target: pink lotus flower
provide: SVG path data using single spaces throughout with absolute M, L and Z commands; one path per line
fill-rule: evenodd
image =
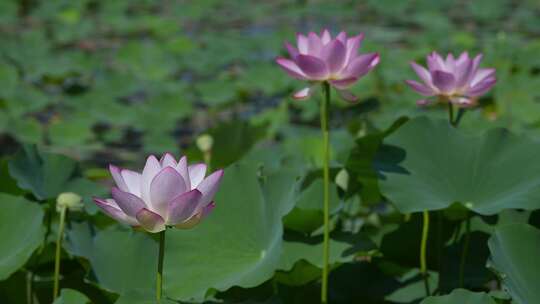
M 355 101 L 358 99 L 347 89 L 351 86 L 363 76 L 373 69 L 379 62 L 379 55 L 376 53 L 358 54 L 357 52 L 364 35 L 360 34 L 348 39 L 346 32 L 341 32 L 333 39 L 328 30 L 324 30 L 319 37 L 315 32 L 310 32 L 307 37 L 301 34 L 297 35 L 297 49 L 288 43 L 285 44 L 291 58 L 289 59 L 280 57 L 275 60 L 290 76 L 297 79 L 315 82 L 327 82 L 334 87 L 343 98 L 349 101 Z M 313 87 L 307 87 L 292 95 L 296 99 L 304 99 L 309 97 L 313 92 Z
M 474 58 L 469 58 L 468 52 L 463 52 L 456 60 L 452 54 L 447 55 L 446 60 L 436 52 L 432 52 L 427 58 L 428 70 L 412 61 L 411 66 L 424 83 L 420 83 L 413 80 L 406 80 L 407 84 L 420 94 L 429 97 L 437 97 L 462 107 L 469 107 L 474 105 L 478 97 L 490 90 L 496 82 L 495 69 L 491 68 L 478 68 L 483 55 L 479 54 Z M 433 102 L 433 99 L 422 99 L 416 103 L 420 105 L 425 105 Z
M 153 154 L 147 158 L 146 164 L 141 174 L 136 172 L 110 165 L 109 169 L 117 186 L 112 188 L 112 199 L 106 199 L 94 198 L 95 203 L 107 214 L 120 222 L 133 226 L 140 226 L 146 230 L 153 233 L 165 230 L 166 226 L 173 226 L 179 228 L 191 228 L 200 222 L 214 207 L 213 198 L 219 186 L 224 170 L 219 170 L 205 178 L 206 170 L 206 164 L 196 164 L 188 166 L 185 155 L 177 162 L 173 156 L 167 153 L 159 161 Z

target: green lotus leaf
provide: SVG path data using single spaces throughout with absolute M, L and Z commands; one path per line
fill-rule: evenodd
M 8 194 L 0 193 L 0 206 L 2 206 L 2 212 L 0 212 L 0 237 L 2 240 L 0 243 L 0 280 L 6 279 L 14 272 L 25 264 L 32 254 L 35 249 L 41 244 L 45 230 L 42 224 L 44 213 L 39 205 L 31 202 L 22 197 L 14 196 Z
M 9 172 L 17 181 L 20 188 L 31 191 L 39 200 L 52 198 L 64 191 L 64 187 L 74 172 L 76 164 L 74 161 L 62 155 L 46 153 L 39 150 L 34 146 L 26 145 L 9 163 Z
M 536 209 L 540 200 L 540 143 L 513 134 L 501 129 L 492 130 L 480 135 L 472 134 L 452 127 L 447 123 L 440 121 L 431 121 L 423 116 L 409 121 L 385 139 L 378 156 L 379 171 L 382 175 L 380 181 L 381 192 L 403 213 L 443 209 L 457 202 L 480 214 L 491 215 L 506 209 Z
M 491 254 L 491 265 L 499 274 L 504 286 L 512 297 L 513 301 L 519 304 L 540 303 L 540 290 L 537 285 L 540 280 L 540 274 L 538 270 L 540 266 L 540 234 L 539 230 L 527 224 L 508 224 L 497 229 L 489 240 L 488 244 Z

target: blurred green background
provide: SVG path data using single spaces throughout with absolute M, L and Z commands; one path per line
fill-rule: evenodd
M 317 127 L 317 105 L 316 101 L 294 102 L 288 96 L 304 84 L 288 77 L 274 62 L 274 58 L 284 53 L 283 40 L 295 40 L 295 32 L 319 31 L 327 26 L 335 35 L 341 28 L 351 34 L 365 31 L 366 37 L 360 52 L 377 51 L 381 53 L 381 64 L 352 89 L 362 101 L 353 106 L 337 100 L 332 115 L 333 124 L 361 132 L 388 127 L 397 117 L 431 111 L 435 115 L 445 115 L 441 108 L 417 109 L 414 101 L 419 97 L 402 82 L 416 77 L 407 63 L 413 60 L 422 62 L 429 51 L 485 53 L 483 65 L 497 68 L 498 84 L 481 102 L 481 107 L 466 116 L 463 122 L 464 128 L 483 128 L 500 125 L 519 131 L 537 132 L 540 121 L 540 78 L 540 2 L 535 0 L 407 1 L 381 0 L 355 1 L 223 1 L 213 0 L 179 1 L 121 0 L 107 1 L 85 0 L 1 0 L 0 5 L 0 150 L 2 154 L 13 152 L 21 142 L 42 144 L 53 152 L 60 152 L 100 166 L 110 161 L 132 161 L 149 152 L 181 151 L 191 146 L 196 136 L 210 129 L 219 130 L 224 124 L 231 130 L 221 132 L 246 137 L 244 128 L 265 127 L 264 138 L 273 138 L 298 136 L 298 127 Z

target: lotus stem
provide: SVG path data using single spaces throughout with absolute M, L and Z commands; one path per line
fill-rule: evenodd
M 448 107 L 448 116 L 449 122 L 453 127 L 454 125 L 454 113 L 453 104 L 449 101 L 447 101 Z
M 461 107 L 458 111 L 458 113 L 453 125 L 455 126 L 453 127 L 457 127 L 465 113 L 466 113 L 466 109 L 462 108 Z
M 443 251 L 444 245 L 442 241 L 443 237 L 443 218 L 444 216 L 442 211 L 438 211 L 437 213 L 436 211 L 437 229 L 437 240 L 436 244 L 437 248 L 437 269 L 441 272 L 442 267 Z
M 468 251 L 470 239 L 470 230 L 471 220 L 469 215 L 466 220 L 466 227 L 465 231 L 463 248 L 460 262 L 459 277 L 459 287 L 462 288 L 464 287 L 464 275 L 466 262 Z
M 427 246 L 429 231 L 429 211 L 423 211 L 423 226 L 421 243 L 420 260 L 420 271 L 424 281 L 425 290 L 426 292 L 426 296 L 430 296 L 430 290 L 428 277 L 426 255 L 427 250 Z
M 56 246 L 55 258 L 54 279 L 53 296 L 53 300 L 58 297 L 59 289 L 60 262 L 61 254 L 61 246 L 63 238 L 64 231 L 65 221 L 67 210 L 67 206 L 61 206 L 59 210 L 60 214 L 60 218 Z
M 158 265 L 156 283 L 156 299 L 159 303 L 161 301 L 162 295 L 163 272 L 164 253 L 165 243 L 165 235 L 166 229 L 159 233 L 159 246 L 158 261 Z
M 205 152 L 204 152 L 203 156 L 204 160 L 204 162 L 207 166 L 207 170 L 211 171 L 211 152 L 209 151 Z
M 323 180 L 324 178 L 323 195 L 324 232 L 323 249 L 323 268 L 322 277 L 321 300 L 321 304 L 326 304 L 328 301 L 328 286 L 329 264 L 329 234 L 330 230 L 329 215 L 329 132 L 328 121 L 330 101 L 330 86 L 328 82 L 324 82 L 322 83 L 324 97 L 321 103 L 320 113 L 321 123 L 321 129 L 323 136 Z
M 207 170 L 210 171 L 211 160 L 212 156 L 212 149 L 214 141 L 212 136 L 208 134 L 203 134 L 198 137 L 196 141 L 196 144 L 200 151 L 203 153 L 203 157 L 204 161 L 207 166 Z
M 456 117 L 454 114 L 454 109 L 453 105 L 449 100 L 448 103 L 448 116 L 449 122 L 452 126 L 457 128 L 457 127 L 465 113 L 466 113 L 466 109 L 464 108 L 459 108 L 457 115 Z
M 466 229 L 464 237 L 464 243 L 461 257 L 460 261 L 459 276 L 459 287 L 464 288 L 464 274 L 466 262 L 468 251 L 470 236 L 470 217 L 467 213 L 466 225 Z M 458 125 L 464 115 L 466 111 L 464 108 L 460 108 L 456 118 L 454 121 L 453 114 L 453 108 L 452 103 L 448 102 L 449 117 L 450 123 L 453 127 L 457 128 Z

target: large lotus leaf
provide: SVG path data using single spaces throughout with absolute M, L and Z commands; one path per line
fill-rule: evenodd
M 456 201 L 481 214 L 491 215 L 506 209 L 539 209 L 540 192 L 540 144 L 529 139 L 515 135 L 501 129 L 492 130 L 481 135 L 470 134 L 462 130 L 457 129 L 442 121 L 433 121 L 421 116 L 406 123 L 385 140 L 379 156 L 384 167 L 380 170 L 382 174 L 380 186 L 383 194 L 392 201 L 399 210 L 406 213 L 427 210 L 445 209 Z
M 488 244 L 491 254 L 491 259 L 492 265 L 499 274 L 504 286 L 509 292 L 515 302 L 521 304 L 540 303 L 540 290 L 537 283 L 540 282 L 540 274 L 538 270 L 540 269 L 540 231 L 532 226 L 525 224 L 510 224 L 498 228 L 489 240 Z
M 132 231 L 102 231 L 93 239 L 92 250 L 83 254 L 90 260 L 94 276 L 102 288 L 117 292 L 121 294 L 133 290 L 140 290 L 146 292 L 151 292 L 155 285 L 155 275 L 157 264 L 157 253 L 158 247 L 157 243 L 143 233 Z
M 169 234 L 165 278 L 166 295 L 175 298 L 186 299 L 191 298 L 200 299 L 210 287 L 219 290 L 226 290 L 232 286 L 251 287 L 257 286 L 272 276 L 280 262 L 280 255 L 283 249 L 283 234 L 282 217 L 292 209 L 295 199 L 298 184 L 296 170 L 285 169 L 272 173 L 265 174 L 256 164 L 242 163 L 230 167 L 226 170 L 221 189 L 216 197 L 217 207 L 208 220 L 191 231 L 176 230 Z
M 62 155 L 44 153 L 40 151 L 34 146 L 24 146 L 24 149 L 15 156 L 9 163 L 9 172 L 17 181 L 20 188 L 31 191 L 39 199 L 47 199 L 52 198 L 64 191 L 64 187 L 74 172 L 76 163 L 72 160 Z
M 284 170 L 267 173 L 255 163 L 244 162 L 229 167 L 225 172 L 221 187 L 215 199 L 217 206 L 211 215 L 203 222 L 191 230 L 171 229 L 167 230 L 164 274 L 164 294 L 168 297 L 176 299 L 202 299 L 209 288 L 225 290 L 233 286 L 254 287 L 271 277 L 280 264 L 280 258 L 283 247 L 283 233 L 282 218 L 293 206 L 298 186 L 296 170 Z M 131 290 L 148 291 L 154 288 L 158 243 L 143 233 L 116 231 L 101 231 L 95 238 L 91 255 L 82 254 L 90 259 L 96 280 L 103 287 L 119 293 L 124 293 Z M 80 246 L 88 248 L 88 241 Z
M 0 193 L 0 204 L 1 208 L 0 217 L 0 241 L 0 280 L 5 279 L 22 266 L 26 262 L 33 252 L 40 244 L 43 239 L 43 235 L 45 230 L 42 225 L 42 221 L 44 213 L 40 206 L 27 200 L 22 197 L 13 196 L 8 194 Z
M 435 296 L 429 297 L 423 300 L 420 304 L 453 304 L 457 303 L 462 304 L 497 304 L 488 294 L 481 292 L 473 292 L 463 289 L 457 289 L 448 295 L 440 296 Z

